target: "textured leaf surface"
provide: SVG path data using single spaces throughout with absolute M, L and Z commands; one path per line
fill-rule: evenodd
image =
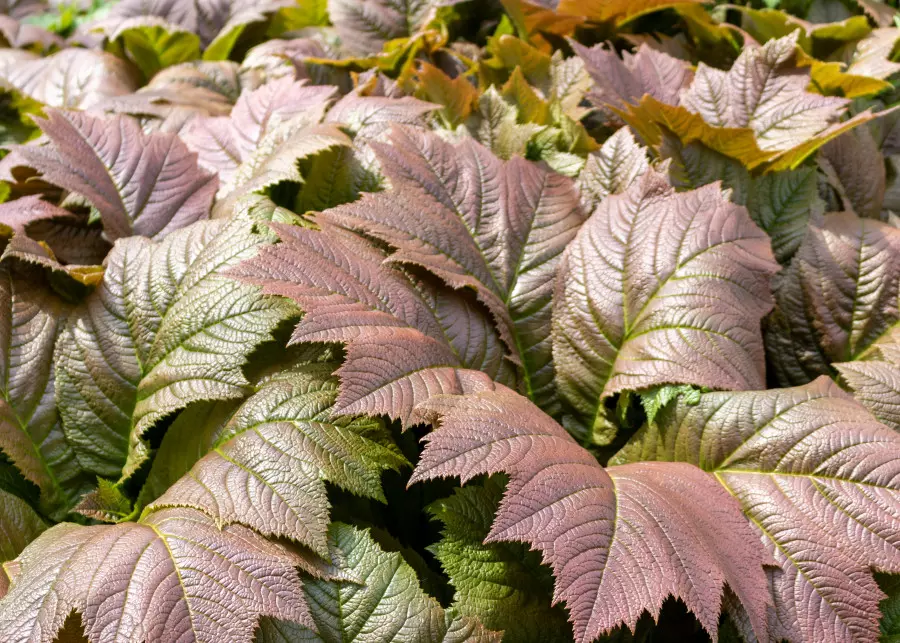
M 373 144 L 392 189 L 384 193 L 368 195 L 356 202 L 321 213 L 319 219 L 371 234 L 397 248 L 390 261 L 422 266 L 455 288 L 471 287 L 494 316 L 500 333 L 516 360 L 523 365 L 527 394 L 547 405 L 553 402 L 549 328 L 553 281 L 561 253 L 584 220 L 572 181 L 517 158 L 505 163 L 470 139 L 454 147 L 434 135 L 399 127 L 392 132 L 391 145 Z
M 779 568 L 769 573 L 775 609 L 769 612 L 772 637 L 812 643 L 878 639 L 878 603 L 883 595 L 872 577 L 871 568 L 895 572 L 900 564 L 900 541 L 897 536 L 898 504 L 897 462 L 900 457 L 900 436 L 874 420 L 862 407 L 825 377 L 803 387 L 771 391 L 705 394 L 697 405 L 678 404 L 658 414 L 656 423 L 643 431 L 616 457 L 617 462 L 643 460 L 688 461 L 710 472 L 739 502 Z
M 58 108 L 87 109 L 99 104 L 105 99 L 129 94 L 137 89 L 137 82 L 126 63 L 108 53 L 76 48 L 68 48 L 44 58 L 36 58 L 13 64 L 7 72 L 0 72 L 1 78 L 26 95 L 45 105 Z
M 21 569 L 6 597 L 0 603 L 0 638 L 11 643 L 51 643 L 72 609 L 80 612 L 91 643 L 111 640 L 216 643 L 242 643 L 251 637 L 259 616 L 266 615 L 310 624 L 294 559 L 287 551 L 239 525 L 219 529 L 211 518 L 191 509 L 171 509 L 154 512 L 139 522 L 87 527 L 66 523 L 55 526 L 26 549 L 18 560 Z
M 823 227 L 810 226 L 805 239 L 791 265 L 780 278 L 776 290 L 776 308 L 768 321 L 766 345 L 778 381 L 786 385 L 806 383 L 820 374 L 831 374 L 830 363 L 855 360 L 893 324 L 898 321 L 897 299 L 900 268 L 900 231 L 878 221 L 859 218 L 849 213 L 826 215 Z
M 752 222 L 744 209 L 729 202 L 716 184 L 685 193 L 675 193 L 663 176 L 652 170 L 623 194 L 608 197 L 588 220 L 566 252 L 559 272 L 553 318 L 553 352 L 560 392 L 578 414 L 576 421 L 592 432 L 604 422 L 604 399 L 618 392 L 671 383 L 684 383 L 723 389 L 752 389 L 764 386 L 764 363 L 760 321 L 772 306 L 768 277 L 777 270 L 766 235 Z
M 335 409 L 342 413 L 384 414 L 411 423 L 414 406 L 432 394 L 461 392 L 489 381 L 489 377 L 506 380 L 504 358 L 506 351 L 486 314 L 459 294 L 436 289 L 426 281 L 414 281 L 399 269 L 385 262 L 386 256 L 354 234 L 326 225 L 319 232 L 292 226 L 273 224 L 282 243 L 263 249 L 258 256 L 230 271 L 233 276 L 263 287 L 264 292 L 292 298 L 307 313 L 293 334 L 293 342 L 346 342 L 348 355 L 338 372 L 342 388 Z M 488 375 L 477 374 L 473 371 L 458 371 L 458 367 L 481 369 Z
M 591 212 L 609 195 L 622 193 L 627 189 L 643 174 L 650 168 L 646 149 L 638 144 L 628 127 L 623 127 L 605 141 L 599 151 L 589 156 L 579 177 L 577 184 L 582 196 L 582 203 L 586 212 Z
M 96 118 L 80 112 L 48 110 L 48 120 L 37 120 L 50 142 L 45 146 L 18 146 L 15 150 L 16 159 L 39 171 L 43 179 L 84 196 L 99 210 L 108 236 L 113 240 L 133 235 L 161 238 L 172 231 L 208 217 L 218 179 L 197 167 L 196 159 L 176 135 L 157 133 L 144 136 L 137 121 L 128 117 Z
M 428 0 L 328 0 L 328 13 L 347 52 L 366 55 L 380 51 L 387 41 L 412 35 L 421 28 L 433 17 L 436 3 Z
M 821 160 L 832 183 L 844 203 L 844 210 L 856 212 L 860 217 L 880 218 L 886 187 L 886 175 L 885 164 L 877 143 L 868 128 L 857 128 L 838 137 L 824 146 L 821 152 Z
M 492 479 L 483 486 L 472 485 L 456 490 L 453 496 L 432 504 L 428 509 L 432 516 L 442 523 L 442 539 L 432 548 L 455 590 L 453 607 L 461 613 L 476 618 L 490 628 L 503 631 L 507 639 L 528 643 L 543 643 L 572 640 L 572 632 L 562 607 L 552 607 L 552 578 L 547 569 L 540 566 L 540 557 L 518 543 L 497 542 L 484 544 L 503 493 L 503 485 Z
M 71 445 L 62 431 L 54 399 L 54 378 L 52 356 L 68 308 L 51 290 L 40 270 L 29 266 L 5 266 L 0 271 L 0 305 L 4 306 L 0 318 L 0 449 L 24 475 L 40 489 L 45 511 L 63 516 L 84 489 L 85 481 Z
M 248 224 L 237 222 L 203 222 L 176 232 L 158 244 L 138 237 L 119 241 L 107 260 L 103 283 L 71 314 L 56 357 L 57 396 L 66 435 L 75 447 L 81 466 L 100 475 L 117 478 L 124 464 L 126 477 L 144 460 L 147 449 L 141 437 L 154 423 L 194 401 L 243 397 L 248 384 L 240 368 L 256 345 L 268 339 L 274 326 L 293 311 L 285 302 L 262 297 L 255 288 L 223 277 L 220 272 L 255 254 L 263 238 L 251 233 Z
M 328 549 L 334 565 L 351 577 L 353 581 L 339 581 L 315 579 L 304 582 L 306 598 L 318 635 L 303 627 L 263 619 L 256 643 L 286 643 L 296 641 L 379 643 L 386 641 L 401 643 L 449 643 L 453 641 L 479 643 L 498 642 L 500 637 L 472 621 L 462 622 L 444 611 L 436 600 L 426 595 L 421 589 L 415 572 L 398 553 L 384 552 L 367 532 L 341 523 L 334 523 L 329 530 Z
M 224 524 L 237 522 L 251 527 L 265 535 L 290 537 L 327 556 L 326 531 L 329 521 L 329 505 L 324 484 L 326 480 L 355 493 L 384 501 L 380 483 L 380 473 L 387 468 L 397 470 L 407 463 L 396 449 L 392 450 L 371 439 L 385 432 L 378 421 L 364 418 L 338 421 L 330 419 L 331 409 L 337 393 L 337 382 L 330 377 L 330 365 L 307 367 L 298 372 L 278 375 L 264 385 L 238 409 L 222 430 L 208 454 L 150 507 L 189 506 L 202 510 Z M 390 437 L 382 435 L 380 442 L 390 443 Z
M 286 77 L 266 84 L 255 90 L 244 89 L 229 117 L 224 116 L 196 119 L 192 121 L 182 136 L 189 148 L 197 152 L 201 166 L 218 175 L 223 186 L 229 184 L 240 164 L 251 156 L 267 134 L 279 124 L 301 115 L 306 123 L 312 124 L 320 121 L 335 90 L 331 87 L 309 86 Z
M 25 501 L 6 491 L 0 489 L 0 564 L 15 559 L 27 545 L 37 538 L 48 526 Z M 4 593 L 2 585 L 4 581 L 0 578 L 0 599 Z M 0 577 L 5 576 L 3 571 L 0 567 Z
M 680 597 L 715 639 L 723 586 L 726 581 L 748 610 L 757 636 L 766 641 L 765 607 L 769 601 L 763 569 L 764 556 L 738 506 L 709 476 L 693 466 L 645 463 L 605 469 L 558 424 L 522 396 L 504 389 L 469 395 L 435 397 L 423 405 L 423 412 L 433 414 L 440 427 L 425 437 L 427 444 L 411 481 L 458 475 L 464 482 L 477 475 L 507 472 L 511 478 L 487 541 L 522 541 L 541 551 L 556 578 L 554 600 L 566 602 L 578 641 L 588 642 L 622 622 L 632 627 L 645 609 L 656 615 L 668 594 Z

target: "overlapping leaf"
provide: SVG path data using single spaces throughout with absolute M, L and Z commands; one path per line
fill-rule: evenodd
M 386 640 L 406 643 L 498 643 L 500 634 L 487 630 L 477 621 L 452 615 L 441 608 L 438 602 L 421 591 L 415 572 L 399 553 L 384 552 L 367 532 L 341 523 L 333 523 L 328 534 L 328 552 L 334 566 L 353 580 L 314 579 L 304 582 L 304 591 L 311 616 L 318 630 L 318 635 L 299 625 L 263 619 L 255 643 L 292 643 L 296 641 L 335 643 L 350 641 L 361 643 L 379 643 Z
M 212 444 L 209 454 L 200 459 L 189 472 L 167 490 L 151 507 L 188 506 L 203 510 L 222 524 L 242 523 L 265 535 L 291 537 L 327 557 L 326 531 L 329 521 L 325 484 L 326 480 L 355 493 L 384 501 L 379 476 L 384 469 L 399 469 L 406 461 L 390 444 L 377 420 L 362 419 L 337 421 L 330 419 L 330 411 L 337 393 L 337 382 L 330 377 L 330 364 L 312 366 L 275 376 L 267 382 L 235 412 Z
M 603 469 L 589 452 L 578 445 L 562 427 L 517 393 L 501 388 L 469 395 L 435 397 L 422 405 L 422 412 L 433 416 L 439 427 L 425 437 L 427 444 L 411 481 L 458 475 L 464 482 L 477 475 L 506 472 L 511 479 L 486 542 L 522 541 L 541 551 L 556 578 L 554 600 L 566 602 L 578 641 L 588 642 L 622 622 L 633 628 L 644 609 L 655 615 L 669 593 L 681 598 L 715 639 L 724 582 L 728 584 L 747 609 L 757 637 L 767 640 L 766 608 L 769 601 L 763 569 L 764 555 L 736 502 L 709 476 L 692 465 L 645 463 Z
M 803 384 L 822 374 L 832 374 L 830 363 L 856 360 L 897 320 L 898 274 L 900 270 L 900 232 L 888 225 L 869 219 L 861 219 L 850 213 L 827 214 L 823 227 L 810 226 L 805 239 L 789 268 L 779 278 L 776 290 L 776 307 L 767 324 L 766 345 L 776 378 L 784 385 Z
M 80 613 L 90 643 L 113 640 L 175 642 L 188 640 L 200 643 L 243 643 L 251 637 L 259 616 L 272 616 L 311 625 L 293 555 L 242 526 L 218 527 L 213 519 L 192 509 L 165 509 L 150 514 L 138 522 L 86 527 L 69 523 L 57 525 L 35 541 L 20 556 L 11 589 L 0 603 L 0 638 L 11 643 L 51 643 L 73 609 Z
M 706 387 L 744 390 L 764 386 L 764 354 L 759 322 L 772 306 L 768 277 L 777 270 L 766 235 L 751 221 L 744 209 L 729 202 L 716 184 L 685 193 L 675 193 L 661 174 L 651 170 L 623 194 L 607 197 L 593 214 L 567 250 L 560 267 L 553 313 L 553 353 L 558 389 L 575 412 L 574 423 L 578 434 L 593 434 L 597 440 L 611 440 L 604 411 L 604 399 L 616 393 L 672 383 L 688 383 Z
M 578 178 L 577 184 L 582 196 L 582 203 L 586 212 L 592 212 L 608 196 L 624 192 L 643 174 L 650 168 L 646 148 L 639 145 L 628 128 L 623 127 L 606 140 L 599 151 L 589 156 Z
M 208 217 L 218 180 L 197 166 L 196 158 L 176 135 L 163 133 L 143 134 L 137 121 L 129 117 L 97 118 L 80 112 L 49 110 L 47 119 L 38 121 L 49 142 L 45 146 L 24 145 L 16 147 L 5 163 L 8 169 L 17 165 L 26 165 L 40 172 L 44 180 L 68 189 L 87 198 L 100 213 L 107 236 L 112 240 L 134 235 L 162 238 L 173 231 Z
M 359 201 L 321 213 L 319 219 L 368 233 L 394 246 L 391 262 L 421 265 L 455 288 L 471 287 L 495 317 L 499 333 L 522 368 L 527 394 L 547 405 L 553 405 L 549 326 L 554 275 L 563 249 L 574 236 L 583 219 L 572 182 L 518 158 L 504 163 L 471 139 L 454 146 L 433 135 L 397 127 L 392 133 L 390 145 L 373 144 L 392 189 L 382 194 L 366 195 Z
M 803 387 L 770 391 L 705 394 L 694 407 L 680 402 L 665 410 L 617 456 L 616 462 L 655 460 L 690 462 L 711 473 L 741 504 L 748 519 L 779 566 L 769 574 L 774 608 L 768 614 L 772 638 L 811 643 L 878 639 L 878 603 L 883 595 L 872 577 L 871 568 L 896 573 L 900 567 L 900 544 L 896 530 L 900 493 L 896 472 L 900 452 L 900 436 L 879 423 L 831 381 L 823 377 Z
M 426 280 L 415 280 L 398 268 L 386 263 L 384 254 L 350 232 L 327 226 L 321 232 L 273 223 L 282 243 L 262 249 L 258 256 L 230 271 L 233 276 L 263 287 L 264 292 L 291 297 L 306 313 L 293 334 L 293 341 L 347 343 L 347 357 L 338 372 L 342 384 L 335 411 L 343 413 L 385 414 L 411 423 L 414 406 L 434 393 L 460 392 L 484 385 L 489 376 L 502 380 L 510 378 L 504 359 L 506 351 L 486 314 L 460 294 L 438 288 Z M 488 376 L 481 376 L 471 371 L 459 371 L 459 367 L 483 370 Z
M 267 339 L 277 323 L 293 312 L 287 302 L 261 297 L 255 288 L 232 281 L 219 274 L 229 267 L 254 255 L 263 238 L 250 232 L 248 224 L 237 222 L 202 222 L 172 234 L 159 244 L 137 237 L 119 241 L 107 260 L 103 282 L 70 316 L 56 355 L 57 399 L 66 433 L 83 467 L 102 476 L 118 478 L 124 465 L 127 477 L 148 455 L 141 437 L 154 423 L 194 401 L 243 397 L 248 383 L 240 368 L 256 345 Z
M 328 0 L 328 14 L 342 42 L 342 46 L 348 53 L 366 55 L 380 51 L 387 41 L 410 36 L 423 27 L 434 17 L 438 3 L 431 0 Z
M 0 271 L 0 305 L 4 306 L 0 318 L 0 400 L 0 449 L 27 480 L 37 485 L 41 493 L 41 502 L 48 515 L 64 516 L 85 489 L 86 481 L 71 444 L 61 429 L 54 397 L 55 386 L 52 356 L 68 307 L 51 291 L 41 270 L 31 266 L 5 264 Z

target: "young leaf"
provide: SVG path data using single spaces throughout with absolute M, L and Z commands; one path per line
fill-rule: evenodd
M 831 374 L 830 363 L 857 360 L 889 327 L 898 321 L 898 277 L 900 266 L 900 231 L 886 224 L 868 219 L 861 219 L 850 213 L 827 214 L 823 227 L 810 226 L 805 239 L 790 266 L 779 279 L 775 293 L 777 305 L 767 322 L 766 345 L 776 378 L 785 385 L 803 384 L 822 374 Z
M 159 133 L 144 135 L 137 121 L 129 117 L 96 118 L 80 112 L 48 110 L 48 119 L 36 119 L 50 142 L 45 146 L 17 145 L 14 152 L 17 163 L 24 163 L 40 172 L 44 180 L 80 194 L 89 200 L 99 211 L 108 237 L 113 240 L 133 235 L 161 238 L 175 230 L 207 217 L 218 183 L 216 177 L 197 168 L 196 159 L 176 135 Z
M 356 202 L 321 213 L 319 219 L 373 235 L 397 248 L 390 261 L 423 266 L 454 288 L 471 287 L 494 316 L 501 336 L 516 360 L 522 363 L 526 393 L 545 404 L 553 405 L 549 328 L 553 281 L 561 253 L 584 220 L 572 182 L 518 158 L 504 163 L 470 139 L 454 147 L 434 135 L 398 127 L 392 132 L 390 145 L 372 143 L 392 190 L 365 196 Z
M 267 536 L 286 536 L 305 544 L 323 556 L 327 556 L 326 530 L 329 522 L 325 480 L 354 493 L 384 501 L 379 475 L 386 469 L 398 470 L 407 463 L 398 452 L 373 440 L 384 432 L 377 420 L 359 419 L 330 420 L 331 410 L 337 394 L 337 381 L 330 377 L 330 365 L 316 365 L 274 376 L 240 407 L 222 429 L 205 456 L 150 507 L 185 506 L 197 508 L 214 517 L 219 524 L 242 523 Z
M 426 595 L 421 589 L 415 572 L 399 553 L 384 552 L 367 532 L 341 523 L 333 523 L 328 532 L 328 556 L 338 568 L 355 580 L 349 581 L 314 579 L 304 582 L 304 590 L 310 613 L 318 631 L 317 635 L 298 625 L 263 619 L 255 643 L 290 643 L 294 641 L 377 643 L 392 641 L 399 643 L 499 643 L 500 635 L 485 629 L 477 622 L 452 616 L 443 610 L 436 600 Z
M 0 601 L 0 640 L 50 643 L 72 610 L 80 611 L 88 638 L 93 642 L 119 640 L 176 643 L 187 640 L 208 643 L 243 643 L 251 637 L 260 616 L 272 616 L 311 625 L 293 555 L 242 526 L 219 527 L 211 518 L 191 509 L 170 509 L 153 512 L 138 522 L 86 527 L 67 522 L 53 527 L 26 548 L 17 561 L 20 568 L 6 597 Z
M 40 268 L 4 263 L 0 275 L 0 303 L 3 307 L 0 326 L 0 449 L 24 477 L 40 489 L 42 506 L 47 513 L 60 518 L 66 514 L 86 487 L 86 481 L 72 446 L 61 428 L 54 398 L 53 352 L 68 308 L 50 289 Z
M 255 288 L 226 279 L 219 273 L 253 255 L 264 239 L 252 233 L 246 223 L 201 222 L 172 234 L 157 245 L 141 237 L 118 241 L 107 261 L 103 283 L 71 314 L 56 354 L 57 399 L 65 432 L 85 469 L 105 477 L 129 476 L 148 454 L 142 436 L 154 423 L 194 401 L 243 397 L 249 384 L 240 370 L 250 352 L 269 335 L 279 321 L 292 314 L 293 308 L 283 301 L 261 297 Z
M 229 117 L 215 117 L 195 119 L 187 127 L 181 136 L 189 148 L 198 153 L 199 164 L 206 169 L 218 174 L 223 187 L 229 184 L 241 163 L 252 155 L 267 134 L 278 125 L 301 115 L 306 123 L 313 124 L 320 121 L 335 91 L 333 87 L 308 86 L 304 83 L 283 78 L 266 84 L 255 90 L 244 89 Z
M 453 607 L 461 613 L 477 619 L 488 627 L 503 631 L 508 639 L 526 643 L 541 643 L 571 641 L 572 633 L 562 607 L 552 607 L 552 579 L 548 571 L 540 566 L 540 558 L 518 543 L 485 543 L 503 492 L 503 485 L 493 478 L 483 486 L 471 485 L 455 491 L 453 496 L 428 506 L 429 513 L 443 524 L 441 540 L 432 548 L 455 590 Z
M 350 414 L 388 415 L 411 424 L 414 406 L 432 394 L 460 392 L 484 385 L 491 378 L 468 371 L 459 371 L 459 367 L 479 369 L 496 379 L 505 379 L 505 350 L 487 316 L 458 293 L 435 288 L 423 279 L 417 283 L 400 269 L 386 262 L 385 255 L 352 233 L 323 224 L 321 232 L 272 223 L 282 243 L 263 249 L 257 257 L 233 269 L 230 274 L 244 281 L 262 286 L 265 293 L 288 296 L 307 312 L 295 330 L 292 342 L 347 342 L 347 357 L 337 373 L 342 381 L 335 412 Z
M 764 554 L 736 503 L 712 478 L 692 465 L 645 463 L 605 469 L 558 424 L 522 396 L 501 388 L 469 395 L 433 397 L 419 408 L 438 423 L 438 428 L 424 438 L 427 444 L 410 482 L 457 475 L 465 482 L 477 475 L 507 472 L 511 479 L 486 542 L 522 541 L 541 551 L 556 580 L 554 600 L 566 602 L 578 642 L 587 643 L 622 622 L 633 629 L 644 609 L 656 617 L 665 598 L 671 594 L 682 599 L 712 637 L 716 637 L 723 586 L 727 583 L 747 609 L 757 637 L 767 641 L 766 608 L 770 601 L 763 570 Z
M 760 320 L 772 307 L 768 277 L 778 270 L 765 234 L 752 222 L 745 209 L 729 202 L 716 184 L 685 193 L 675 193 L 661 174 L 651 170 L 623 194 L 608 197 L 587 221 L 565 253 L 559 270 L 553 316 L 553 353 L 559 392 L 577 413 L 574 423 L 597 439 L 611 440 L 606 427 L 604 399 L 619 392 L 672 383 L 741 390 L 763 387 L 765 380 Z
M 900 489 L 895 472 L 900 456 L 900 436 L 880 424 L 829 379 L 823 377 L 803 387 L 770 391 L 704 394 L 695 406 L 680 403 L 666 408 L 615 459 L 615 463 L 643 460 L 680 461 L 692 463 L 715 475 L 716 480 L 738 501 L 779 568 L 769 573 L 775 610 L 769 612 L 771 636 L 805 643 L 876 639 L 878 635 L 878 602 L 883 596 L 872 576 L 871 567 L 895 573 L 900 569 L 900 539 L 895 528 Z
M 643 174 L 650 168 L 646 149 L 637 143 L 632 133 L 627 127 L 623 127 L 605 141 L 599 151 L 589 156 L 577 182 L 585 212 L 593 212 L 600 202 L 610 195 L 624 192 Z

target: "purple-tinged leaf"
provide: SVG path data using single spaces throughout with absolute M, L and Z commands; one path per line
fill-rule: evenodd
M 390 144 L 374 144 L 383 172 L 392 185 L 389 192 L 365 195 L 359 201 L 320 213 L 318 219 L 370 234 L 392 245 L 396 250 L 389 260 L 424 267 L 454 288 L 471 287 L 493 315 L 502 338 L 507 344 L 513 358 L 523 366 L 526 392 L 543 404 L 554 405 L 549 329 L 553 283 L 559 258 L 583 221 L 578 195 L 571 181 L 517 157 L 505 163 L 470 139 L 454 146 L 434 135 L 399 127 L 393 130 Z
M 385 262 L 385 255 L 352 233 L 325 224 L 320 231 L 272 223 L 282 243 L 262 249 L 258 256 L 229 271 L 232 276 L 263 287 L 263 293 L 286 296 L 297 302 L 306 313 L 294 332 L 293 342 L 346 342 L 348 355 L 337 373 L 342 383 L 334 412 L 350 414 L 388 415 L 409 424 L 414 422 L 413 408 L 432 394 L 463 392 L 490 384 L 490 378 L 507 379 L 504 348 L 487 316 L 463 296 L 434 287 L 425 280 L 415 281 L 395 266 Z M 488 375 L 464 370 L 459 368 L 480 369 Z
M 886 188 L 886 171 L 884 159 L 877 143 L 868 128 L 860 127 L 843 134 L 822 147 L 819 161 L 831 183 L 843 202 L 844 210 L 854 212 L 861 217 L 880 219 Z
M 493 391 L 433 398 L 420 407 L 422 413 L 435 419 L 438 428 L 424 438 L 427 443 L 411 482 L 458 475 L 464 482 L 478 475 L 505 472 L 511 477 L 487 541 L 522 541 L 541 551 L 556 578 L 554 600 L 566 602 L 578 641 L 587 643 L 622 622 L 633 628 L 645 609 L 656 617 L 664 600 L 671 594 L 682 599 L 714 639 L 717 635 L 721 597 L 726 582 L 739 597 L 750 615 L 758 638 L 767 641 L 766 608 L 769 601 L 763 566 L 766 559 L 737 503 L 709 476 L 692 465 L 644 463 L 604 469 L 555 422 L 526 399 L 506 388 Z
M 623 127 L 605 141 L 599 151 L 589 155 L 577 181 L 583 207 L 586 212 L 592 212 L 608 195 L 621 193 L 631 186 L 638 178 L 648 170 L 649 164 L 646 148 L 638 144 L 628 127 Z
M 695 405 L 680 402 L 665 409 L 614 458 L 615 463 L 652 460 L 689 462 L 709 471 L 739 503 L 779 568 L 769 571 L 774 607 L 769 613 L 769 627 L 774 640 L 787 639 L 801 643 L 834 643 L 878 639 L 878 604 L 883 596 L 872 576 L 872 568 L 892 573 L 900 573 L 900 475 L 900 436 L 877 421 L 829 379 L 823 377 L 803 387 L 767 391 L 705 394 Z
M 411 36 L 435 17 L 436 3 L 431 0 L 328 0 L 328 14 L 341 40 L 342 49 L 352 54 L 368 55 L 380 52 L 387 41 L 398 38 Z
M 137 121 L 129 117 L 96 118 L 81 112 L 48 110 L 48 119 L 35 119 L 50 142 L 44 146 L 24 145 L 14 147 L 15 163 L 26 164 L 40 172 L 44 180 L 82 195 L 92 203 L 100 213 L 109 240 L 136 235 L 159 238 L 209 216 L 212 199 L 217 187 L 217 178 L 198 168 L 196 158 L 176 135 L 161 133 L 144 135 Z
M 784 385 L 805 384 L 821 374 L 831 374 L 830 363 L 857 360 L 891 326 L 900 319 L 897 305 L 900 270 L 900 230 L 872 219 L 861 219 L 850 213 L 827 214 L 823 227 L 810 226 L 805 239 L 788 269 L 778 279 L 775 293 L 777 305 L 767 322 L 766 346 L 777 380 Z
M 616 393 L 672 383 L 682 383 L 721 389 L 752 389 L 764 386 L 764 361 L 760 319 L 773 307 L 768 280 L 778 269 L 770 250 L 768 237 L 754 224 L 743 207 L 730 203 L 717 184 L 676 194 L 663 176 L 652 169 L 623 194 L 608 197 L 587 221 L 565 253 L 559 270 L 553 313 L 553 352 L 558 390 L 576 412 L 575 424 L 598 439 L 609 440 L 603 400 Z
M 20 568 L 6 597 L 0 603 L 0 639 L 12 643 L 51 643 L 73 609 L 81 613 L 88 639 L 93 643 L 122 640 L 167 643 L 243 643 L 251 637 L 260 616 L 271 616 L 315 626 L 310 620 L 293 554 L 242 526 L 219 527 L 211 518 L 195 510 L 175 508 L 150 513 L 139 522 L 88 527 L 65 522 L 49 530 L 29 546 L 16 561 Z

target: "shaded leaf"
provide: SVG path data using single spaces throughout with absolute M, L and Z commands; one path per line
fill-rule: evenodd
M 381 51 L 387 41 L 410 36 L 419 30 L 434 17 L 436 3 L 429 0 L 328 0 L 328 13 L 346 51 L 353 54 L 366 55 Z
M 589 452 L 577 445 L 563 428 L 520 395 L 501 389 L 468 395 L 434 397 L 422 406 L 423 412 L 433 416 L 439 427 L 424 438 L 427 443 L 411 482 L 457 475 L 465 482 L 477 475 L 507 472 L 511 479 L 486 542 L 522 541 L 541 551 L 556 580 L 554 600 L 566 602 L 578 641 L 588 642 L 622 622 L 633 628 L 645 608 L 655 617 L 668 594 L 681 598 L 715 640 L 723 586 L 726 581 L 750 613 L 756 635 L 767 640 L 765 612 L 769 599 L 763 567 L 763 549 L 754 543 L 752 532 L 735 501 L 709 476 L 691 465 L 646 463 L 603 469 Z
M 859 218 L 850 213 L 828 214 L 822 227 L 810 226 L 804 241 L 788 269 L 780 276 L 775 293 L 777 306 L 767 323 L 766 346 L 777 380 L 784 385 L 803 384 L 822 374 L 831 374 L 830 363 L 856 360 L 890 326 L 898 320 L 897 299 L 900 231 L 881 222 Z
M 303 585 L 312 618 L 318 628 L 318 635 L 300 626 L 263 619 L 255 643 L 285 643 L 299 641 L 378 643 L 386 640 L 401 643 L 445 643 L 469 641 L 473 643 L 499 642 L 501 636 L 487 630 L 477 623 L 456 618 L 443 610 L 437 601 L 422 592 L 415 572 L 398 553 L 388 553 L 379 548 L 368 532 L 336 522 L 329 528 L 328 548 L 331 559 L 338 568 L 346 572 L 354 581 L 307 580 Z
M 868 128 L 857 128 L 836 138 L 823 146 L 820 156 L 820 164 L 824 165 L 832 184 L 843 201 L 845 210 L 854 212 L 862 217 L 880 218 L 886 187 L 886 173 L 884 161 L 877 143 Z

